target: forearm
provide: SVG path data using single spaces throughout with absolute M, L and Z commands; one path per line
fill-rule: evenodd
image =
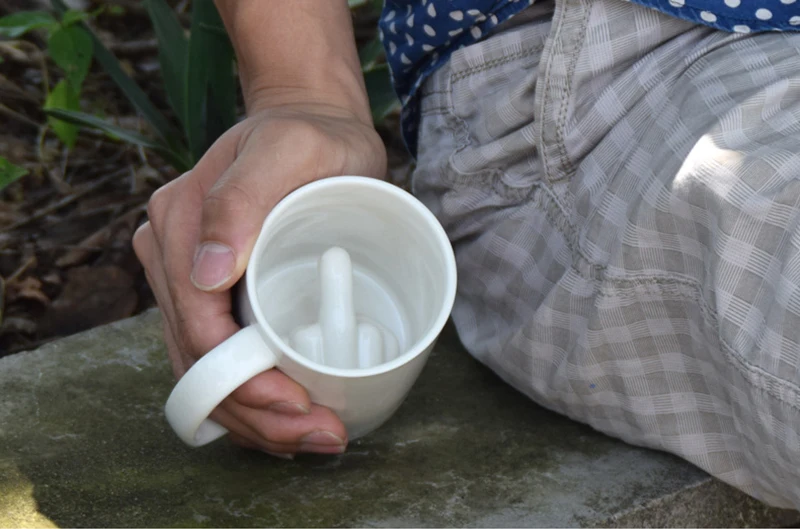
M 267 105 L 309 102 L 335 106 L 354 112 L 362 121 L 371 122 L 369 106 L 354 40 L 351 17 L 346 0 L 214 0 L 217 6 L 236 51 L 244 97 L 249 113 Z

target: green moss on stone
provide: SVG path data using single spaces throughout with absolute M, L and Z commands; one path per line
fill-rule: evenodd
M 285 526 L 562 526 L 610 524 L 623 515 L 633 516 L 671 512 L 671 522 L 679 519 L 666 498 L 684 490 L 711 490 L 723 504 L 727 489 L 714 490 L 705 474 L 667 455 L 630 447 L 534 405 L 468 356 L 448 328 L 405 404 L 383 428 L 352 444 L 343 456 L 301 456 L 292 462 L 237 448 L 225 441 L 190 450 L 175 437 L 163 417 L 163 404 L 173 384 L 163 347 L 157 312 L 102 328 L 0 362 L 0 499 L 0 526 L 35 525 L 35 516 L 62 526 L 218 527 Z M 714 525 L 736 525 L 731 509 L 722 517 L 703 512 Z M 702 520 L 688 517 L 688 524 L 701 525 Z M 22 495 L 9 493 L 27 487 Z

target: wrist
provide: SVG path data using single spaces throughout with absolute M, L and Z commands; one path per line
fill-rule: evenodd
M 317 107 L 321 111 L 338 116 L 348 115 L 372 127 L 372 121 L 368 98 L 363 83 L 360 70 L 349 76 L 342 75 L 342 70 L 327 74 L 317 71 L 318 77 L 312 76 L 289 78 L 285 75 L 279 77 L 273 73 L 255 74 L 250 76 L 245 89 L 243 81 L 244 97 L 248 115 L 252 115 L 265 109 L 300 105 Z
M 360 120 L 371 125 L 371 116 L 353 32 L 351 16 L 347 0 L 215 0 L 232 41 L 238 59 L 239 73 L 248 114 L 269 106 L 311 101 L 350 110 Z

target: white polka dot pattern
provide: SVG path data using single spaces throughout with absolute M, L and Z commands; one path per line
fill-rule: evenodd
M 460 48 L 474 43 L 489 33 L 491 29 L 532 4 L 535 0 L 385 0 L 383 12 L 379 21 L 379 33 L 386 51 L 387 61 L 396 91 L 403 104 L 403 136 L 410 149 L 414 151 L 416 112 L 414 98 L 418 89 L 427 77 L 449 58 L 450 53 Z
M 798 30 L 800 25 L 800 3 L 796 0 L 629 0 L 638 4 L 655 9 L 670 15 L 697 23 L 711 26 L 719 30 L 741 33 L 749 33 L 780 30 Z
M 411 152 L 415 152 L 417 112 L 415 99 L 417 91 L 427 77 L 448 59 L 451 53 L 460 48 L 474 43 L 483 38 L 496 26 L 532 4 L 535 0 L 385 0 L 384 9 L 379 22 L 379 31 L 387 56 L 387 61 L 396 91 L 403 104 L 403 136 Z M 744 34 L 780 30 L 800 30 L 800 0 L 628 0 L 633 2 L 694 23 L 710 26 L 720 30 Z

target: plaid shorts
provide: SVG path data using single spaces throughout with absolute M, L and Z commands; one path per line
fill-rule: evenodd
M 534 401 L 629 443 L 672 452 L 728 483 L 774 506 L 800 507 L 800 33 L 729 34 L 675 19 L 622 0 L 558 0 L 552 17 L 527 21 L 459 51 L 425 83 L 422 96 L 417 168 L 412 178 L 412 190 L 439 218 L 451 238 L 457 255 L 460 285 L 452 317 L 469 352 Z

